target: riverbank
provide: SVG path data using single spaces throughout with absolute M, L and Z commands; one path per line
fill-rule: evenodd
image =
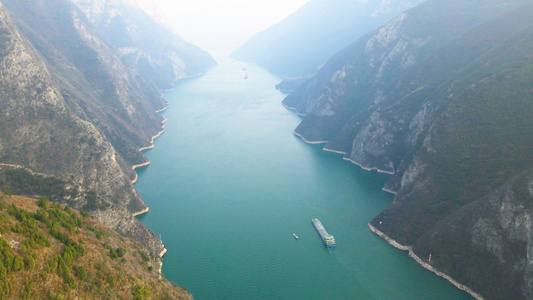
M 361 164 L 349 158 L 345 157 L 342 159 L 350 162 L 358 166 L 364 170 L 368 171 L 372 171 L 374 170 L 378 172 L 378 173 L 382 173 L 392 175 L 396 174 L 394 172 L 382 170 L 378 168 L 372 167 L 365 167 Z
M 135 217 L 149 212 L 149 207 L 146 207 L 146 208 L 138 212 L 136 212 L 132 214 L 134 218 Z
M 389 193 L 393 195 L 397 195 L 397 192 L 395 192 L 391 190 L 384 187 L 383 186 L 382 191 L 383 191 L 387 193 Z
M 164 132 L 164 126 L 165 128 L 164 122 L 165 124 L 168 120 L 164 118 L 162 122 L 162 130 L 155 135 L 151 138 L 151 141 L 149 146 L 138 149 L 141 152 L 146 150 L 153 149 L 155 146 L 154 142 L 156 138 L 160 137 Z M 135 165 L 132 166 L 132 170 L 134 171 L 138 168 L 143 167 L 150 165 L 150 161 L 148 161 L 143 163 Z M 138 175 L 139 174 L 135 173 L 135 176 L 131 183 L 135 184 L 138 180 Z M 166 110 L 169 106 L 168 106 L 162 110 Z
M 440 277 L 442 277 L 459 289 L 464 291 L 468 293 L 473 297 L 478 300 L 483 300 L 484 298 L 480 295 L 475 292 L 468 287 L 458 282 L 448 275 L 439 271 L 434 267 L 427 262 L 424 261 L 414 253 L 411 246 L 402 245 L 379 230 L 377 229 L 369 223 L 368 226 L 371 231 L 390 244 L 396 248 L 401 250 L 408 251 L 410 257 L 423 267 L 428 270 Z
M 154 140 L 160 136 L 164 133 L 164 130 L 162 130 L 159 132 L 154 136 L 151 139 L 150 145 L 145 147 L 139 148 L 140 153 L 141 152 L 149 149 L 153 149 L 155 147 L 154 142 Z M 163 120 L 163 124 L 164 124 L 165 121 L 166 120 Z M 164 125 L 162 127 L 162 129 L 164 129 Z
M 389 174 L 390 175 L 394 175 L 395 173 L 390 171 L 382 170 L 378 168 L 372 167 L 373 168 L 365 167 L 361 164 L 349 158 L 345 157 L 343 157 L 343 159 L 352 163 L 367 171 L 371 171 L 375 170 L 379 173 Z M 318 144 L 326 144 L 329 142 L 327 141 L 312 141 L 306 140 L 304 136 L 300 134 L 295 131 L 293 131 L 293 135 L 300 137 L 305 143 L 313 145 Z M 346 152 L 329 149 L 324 147 L 322 150 L 329 152 L 345 155 L 347 154 Z M 394 194 L 396 193 L 390 192 Z
M 305 114 L 299 113 L 295 107 L 290 107 L 286 105 L 282 102 L 282 106 L 286 108 L 287 109 L 294 111 L 297 115 L 304 117 L 307 115 Z
M 335 150 L 326 148 L 325 146 L 322 150 L 327 151 L 325 152 L 330 152 L 343 155 L 345 155 L 348 153 L 341 151 Z
M 309 141 L 304 138 L 306 137 L 302 137 L 304 136 L 300 134 L 294 131 L 293 130 L 293 134 L 296 136 L 300 137 L 305 143 L 310 144 L 326 144 L 329 142 L 327 141 Z

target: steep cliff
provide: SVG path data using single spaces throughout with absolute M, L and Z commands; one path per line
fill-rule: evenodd
M 526 193 L 525 172 L 533 166 L 533 122 L 530 116 L 533 112 L 533 60 L 533 7 L 530 1 L 478 1 L 430 0 L 402 14 L 381 28 L 367 35 L 332 58 L 321 71 L 285 99 L 283 104 L 306 116 L 295 132 L 310 142 L 325 141 L 327 149 L 345 153 L 345 158 L 365 168 L 393 174 L 385 189 L 397 194 L 391 207 L 372 220 L 372 226 L 400 244 L 413 247 L 413 252 L 424 259 L 433 252 L 432 266 L 446 273 L 485 297 L 499 299 L 531 298 L 531 275 L 528 270 L 529 216 L 530 195 Z M 522 182 L 519 189 L 515 182 Z
M 46 65 L 34 51 L 32 47 L 11 22 L 3 5 L 1 11 L 2 48 L 1 59 L 2 65 L 0 77 L 1 103 L 0 162 L 9 164 L 23 166 L 33 171 L 70 180 L 87 190 L 93 191 L 100 197 L 117 207 L 115 219 L 135 221 L 130 214 L 146 207 L 132 185 L 130 179 L 123 171 L 119 162 L 121 158 L 102 133 L 91 123 L 77 116 L 68 106 L 62 93 L 51 77 Z M 76 208 L 93 208 L 89 198 L 83 193 L 68 203 Z M 164 248 L 159 241 L 151 250 L 159 254 Z M 131 236 L 136 235 L 127 228 L 114 227 Z M 139 228 L 145 227 L 138 222 L 132 227 Z
M 469 37 L 466 32 L 507 10 L 511 10 L 524 1 L 500 3 L 502 1 L 483 1 L 466 2 L 451 1 L 429 1 L 399 16 L 380 29 L 369 34 L 335 56 L 325 65 L 319 73 L 284 99 L 283 104 L 306 116 L 301 124 L 296 128 L 296 132 L 309 141 L 328 141 L 326 148 L 348 153 L 346 157 L 366 168 L 377 169 L 390 173 L 398 173 L 410 152 L 420 145 L 423 134 L 436 116 L 446 108 L 448 97 L 463 89 L 468 83 L 454 82 L 456 78 L 465 77 L 469 80 L 476 80 L 467 76 L 483 62 L 474 60 L 481 55 L 503 44 L 502 40 L 513 28 L 508 26 L 506 31 L 501 30 L 494 32 L 494 38 L 479 31 L 475 37 Z
M 153 111 L 163 108 L 166 104 L 159 96 L 159 92 L 126 67 L 121 61 L 115 50 L 102 41 L 76 7 L 67 0 L 37 1 L 3 1 L 18 28 L 44 60 L 48 71 L 61 91 L 69 108 L 81 118 L 95 125 L 112 144 L 126 162 L 121 164 L 123 171 L 129 173 L 130 178 L 134 177 L 130 165 L 142 163 L 146 160 L 137 149 L 149 144 L 151 137 L 161 130 L 161 118 Z
M 531 272 L 532 264 L 531 257 L 533 249 L 532 244 L 533 240 L 531 223 L 533 198 L 533 169 L 529 169 L 513 178 L 487 195 L 461 208 L 439 223 L 413 245 L 413 251 L 421 257 L 427 257 L 428 253 L 432 253 L 432 265 L 461 282 L 466 283 L 473 289 L 480 292 L 489 299 L 531 299 L 533 288 Z
M 1 0 L 1 34 L 0 107 L 0 164 L 5 171 L 0 172 L 4 179 L 0 184 L 4 187 L 18 187 L 21 192 L 34 196 L 49 195 L 50 190 L 43 187 L 42 182 L 51 178 L 59 179 L 61 194 L 56 200 L 78 209 L 90 210 L 101 221 L 122 233 L 143 242 L 157 256 L 165 249 L 158 237 L 131 215 L 148 209 L 131 183 L 136 176 L 131 166 L 148 162 L 138 149 L 150 145 L 154 136 L 162 131 L 162 118 L 155 111 L 167 106 L 150 74 L 140 74 L 141 70 L 125 63 L 117 50 L 103 39 L 82 11 L 68 0 L 39 0 L 23 1 Z M 142 32 L 158 28 L 145 28 L 146 15 L 142 15 L 144 22 L 139 22 L 137 31 Z M 176 70 L 166 79 L 167 83 L 181 74 Z M 197 57 L 205 57 L 205 53 L 200 51 Z M 31 188 L 28 182 L 38 185 Z
M 142 75 L 159 89 L 168 89 L 177 78 L 197 75 L 206 72 L 207 68 L 217 64 L 210 55 L 197 47 L 187 42 L 165 25 L 163 17 L 159 16 L 157 11 L 147 10 L 146 7 L 154 8 L 145 4 L 142 8 L 136 1 L 122 0 L 105 1 L 97 0 L 72 0 L 82 10 L 96 30 L 104 39 L 109 44 L 118 50 L 123 61 L 136 69 L 138 73 Z
M 238 59 L 255 62 L 266 68 L 273 73 L 290 78 L 304 78 L 317 72 L 320 67 L 333 55 L 367 32 L 382 25 L 403 11 L 423 1 L 423 0 L 404 1 L 376 0 L 365 1 L 341 0 L 312 0 L 286 19 L 259 33 L 234 52 L 231 56 Z

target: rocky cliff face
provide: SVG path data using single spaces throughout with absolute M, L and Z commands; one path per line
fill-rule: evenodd
M 530 196 L 524 192 L 529 184 L 523 182 L 521 192 L 509 192 L 515 177 L 533 166 L 533 124 L 528 116 L 533 112 L 532 67 L 530 54 L 533 49 L 533 19 L 531 1 L 471 1 L 433 0 L 424 3 L 402 14 L 388 24 L 364 37 L 332 58 L 317 75 L 309 80 L 284 100 L 285 105 L 306 116 L 295 132 L 309 141 L 329 141 L 324 148 L 346 153 L 345 158 L 365 168 L 393 174 L 385 189 L 396 194 L 393 205 L 375 218 L 370 224 L 402 245 L 412 246 L 417 255 L 424 258 L 433 253 L 432 265 L 488 298 L 504 299 L 529 298 L 531 275 L 526 270 Z
M 323 1 L 315 0 L 309 2 L 296 12 L 281 22 L 259 33 L 232 54 L 234 58 L 255 62 L 272 72 L 287 78 L 305 78 L 317 72 L 320 67 L 333 55 L 367 32 L 384 24 L 405 10 L 424 1 L 423 0 L 405 1 L 384 1 L 380 0 L 360 1 L 334 0 Z
M 431 251 L 434 265 L 444 272 L 451 275 L 461 282 L 468 282 L 469 286 L 475 290 L 481 291 L 491 299 L 531 299 L 532 295 L 531 261 L 532 229 L 531 223 L 533 196 L 533 173 L 531 169 L 513 178 L 486 196 L 467 205 L 445 219 L 432 229 L 430 233 L 422 238 L 414 245 L 413 250 L 424 257 Z M 455 245 L 452 250 L 447 243 L 451 243 Z
M 165 25 L 164 21 L 154 4 L 150 5 L 150 1 L 143 1 L 115 0 L 111 1 L 91 0 L 73 0 L 104 40 L 118 50 L 123 61 L 135 69 L 158 89 L 167 89 L 171 87 L 174 80 L 178 78 L 197 75 L 203 73 L 210 67 L 216 64 L 211 56 L 197 47 L 187 42 Z
M 58 0 L 54 1 L 32 1 L 28 2 L 4 1 L 16 25 L 45 61 L 48 70 L 63 95 L 68 106 L 79 117 L 97 126 L 101 133 L 109 140 L 125 162 L 120 164 L 123 170 L 132 178 L 131 164 L 140 164 L 146 160 L 137 149 L 149 144 L 151 137 L 161 130 L 162 118 L 153 111 L 163 108 L 166 104 L 160 97 L 158 92 L 122 63 L 115 50 L 107 45 L 95 32 L 76 7 L 68 1 Z M 43 16 L 42 21 L 33 16 Z
M 159 254 L 164 250 L 161 241 L 131 215 L 147 209 L 134 187 L 131 180 L 136 177 L 131 165 L 148 161 L 137 149 L 151 143 L 152 137 L 162 130 L 162 118 L 154 112 L 167 104 L 160 98 L 158 89 L 132 67 L 124 63 L 117 51 L 102 39 L 84 14 L 73 4 L 66 0 L 49 0 L 17 1 L 3 0 L 1 8 L 1 37 L 0 58 L 2 65 L 0 72 L 0 163 L 22 167 L 30 170 L 30 176 L 7 176 L 17 182 L 2 181 L 2 186 L 20 186 L 28 182 L 38 183 L 37 173 L 57 178 L 69 186 L 61 199 L 75 208 L 93 211 L 99 219 L 122 233 L 144 242 L 154 254 Z M 42 195 L 33 192 L 32 196 Z
M 459 49 L 465 45 L 460 43 L 454 47 L 442 48 L 449 42 L 469 29 L 498 15 L 504 8 L 511 9 L 521 2 L 501 4 L 496 1 L 491 5 L 484 5 L 483 10 L 475 9 L 483 3 L 463 3 L 452 1 L 429 1 L 399 16 L 380 29 L 361 39 L 332 58 L 318 74 L 288 96 L 283 102 L 285 106 L 295 109 L 298 113 L 307 116 L 295 131 L 310 141 L 328 141 L 326 148 L 349 153 L 346 157 L 366 168 L 382 170 L 391 173 L 396 173 L 411 150 L 422 142 L 420 138 L 437 114 L 447 106 L 447 98 L 463 88 L 453 81 L 454 76 L 462 76 L 460 72 L 466 73 L 477 65 L 470 65 L 470 69 L 461 67 L 470 62 L 485 50 Z M 482 46 L 489 47 L 495 46 L 487 39 Z M 456 12 L 449 9 L 454 6 L 458 7 Z

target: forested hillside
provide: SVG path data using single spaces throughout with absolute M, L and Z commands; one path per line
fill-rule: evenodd
M 0 194 L 0 297 L 7 299 L 153 299 L 191 299 L 185 289 L 180 288 L 161 277 L 159 270 L 161 263 L 160 259 L 152 256 L 142 245 L 120 235 L 92 219 L 87 212 L 78 212 L 65 206 L 50 202 L 43 197 L 38 200 L 5 194 Z
M 533 7 L 530 1 L 478 1 L 430 0 L 402 14 L 381 28 L 367 35 L 333 57 L 318 73 L 285 99 L 284 104 L 306 116 L 294 132 L 311 142 L 326 142 L 325 149 L 346 153 L 343 157 L 369 170 L 373 169 L 393 174 L 385 189 L 396 194 L 393 205 L 371 221 L 373 226 L 401 244 L 411 246 L 416 254 L 423 258 L 433 253 L 432 265 L 489 299 L 531 299 L 533 285 L 529 269 L 531 203 L 533 194 L 530 170 L 533 166 L 533 85 L 533 34 Z

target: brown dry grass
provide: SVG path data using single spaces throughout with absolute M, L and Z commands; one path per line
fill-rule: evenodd
M 65 293 L 63 277 L 56 274 L 45 274 L 46 262 L 53 256 L 62 254 L 64 245 L 49 234 L 49 229 L 44 223 L 36 222 L 51 243 L 51 247 L 35 250 L 36 265 L 32 270 L 13 271 L 9 273 L 6 279 L 12 283 L 12 291 L 9 295 L 8 299 L 19 299 L 26 282 L 34 284 L 31 299 L 53 299 L 49 296 L 55 294 L 64 299 L 134 299 L 131 291 L 138 285 L 150 287 L 152 299 L 191 299 L 190 295 L 182 288 L 170 283 L 159 274 L 160 259 L 154 257 L 145 262 L 139 252 L 149 253 L 144 247 L 130 239 L 124 237 L 90 218 L 84 218 L 76 212 L 83 221 L 83 225 L 79 228 L 79 233 L 70 233 L 65 228 L 61 228 L 62 233 L 68 233 L 73 240 L 81 243 L 87 250 L 87 254 L 74 260 L 72 266 L 83 266 L 89 275 L 83 281 L 78 278 L 74 269 L 72 273 L 79 286 Z M 9 227 L 17 223 L 17 219 L 6 212 L 6 206 L 13 204 L 18 208 L 33 212 L 38 210 L 37 200 L 18 196 L 7 196 L 0 193 L 0 201 L 4 204 L 0 215 L 4 217 L 0 219 L 0 226 L 4 229 L 1 238 L 8 242 L 13 241 L 21 242 L 28 237 L 12 232 Z M 112 259 L 108 246 L 114 249 L 121 247 L 126 249 L 125 255 L 121 258 Z M 12 248 L 13 255 L 22 256 L 19 249 Z M 97 238 L 96 231 L 106 232 L 101 238 Z M 149 267 L 153 268 L 150 272 Z

